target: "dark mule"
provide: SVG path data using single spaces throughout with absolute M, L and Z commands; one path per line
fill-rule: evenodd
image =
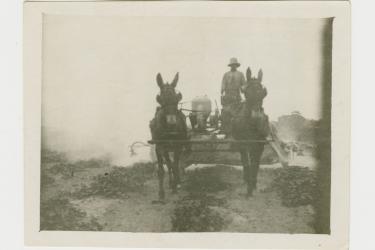
M 256 189 L 258 171 L 262 154 L 264 150 L 265 142 L 266 138 L 269 133 L 269 128 L 268 117 L 263 113 L 262 102 L 267 93 L 265 88 L 261 85 L 262 77 L 262 71 L 260 70 L 257 78 L 252 78 L 250 68 L 248 68 L 246 73 L 247 79 L 247 84 L 242 89 L 245 96 L 245 101 L 241 103 L 233 116 L 232 123 L 232 135 L 235 140 L 254 140 L 254 142 L 243 144 L 236 144 L 237 149 L 240 151 L 242 164 L 243 164 L 243 176 L 244 180 L 247 185 L 247 195 L 252 197 L 253 190 Z
M 164 184 L 164 170 L 163 163 L 165 162 L 168 168 L 169 178 L 169 184 L 173 193 L 177 193 L 177 186 L 180 181 L 179 165 L 180 157 L 184 145 L 181 143 L 172 143 L 176 140 L 187 140 L 187 128 L 184 114 L 178 109 L 178 104 L 182 97 L 181 93 L 176 92 L 175 88 L 178 81 L 178 72 L 171 83 L 164 83 L 159 72 L 156 79 L 161 93 L 156 97 L 157 101 L 160 105 L 157 110 L 154 118 L 150 123 L 150 127 L 153 140 L 162 140 L 162 143 L 156 143 L 155 148 L 158 164 L 159 192 L 159 201 L 164 202 L 165 197 Z M 169 157 L 172 152 L 173 157 Z

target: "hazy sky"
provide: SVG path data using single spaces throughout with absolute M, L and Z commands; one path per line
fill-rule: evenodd
M 148 122 L 153 117 L 156 106 L 155 97 L 158 90 L 155 78 L 159 71 L 165 80 L 171 81 L 176 72 L 180 72 L 180 79 L 177 86 L 182 93 L 185 101 L 204 94 L 220 103 L 219 95 L 222 76 L 228 69 L 227 64 L 230 57 L 237 57 L 242 65 L 239 69 L 244 72 L 249 65 L 255 74 L 261 67 L 264 73 L 263 82 L 269 93 L 264 102 L 265 110 L 271 119 L 298 109 L 306 118 L 320 118 L 320 79 L 322 60 L 321 51 L 322 29 L 325 23 L 324 19 L 243 19 L 221 18 L 142 17 L 137 18 L 98 16 L 62 16 L 54 15 L 44 17 L 43 78 L 43 125 L 56 131 L 60 135 L 58 140 L 50 137 L 49 144 L 74 152 L 80 151 L 83 155 L 111 154 L 120 164 L 126 164 L 130 159 L 126 156 L 129 143 L 138 140 L 146 141 L 149 137 Z

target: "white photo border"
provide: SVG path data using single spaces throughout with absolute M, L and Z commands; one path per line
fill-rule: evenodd
M 350 4 L 346 1 L 200 1 L 136 1 L 76 2 L 24 2 L 24 9 L 24 149 L 25 245 L 56 246 L 141 247 L 206 248 L 296 249 L 347 249 L 349 232 L 349 186 L 350 144 Z M 43 23 L 43 14 L 69 15 L 142 16 L 227 17 L 260 18 L 325 18 L 334 17 L 333 26 L 332 55 L 332 128 L 331 218 L 331 235 L 311 234 L 270 234 L 248 233 L 147 233 L 101 232 L 45 231 L 39 231 L 40 181 L 41 111 Z

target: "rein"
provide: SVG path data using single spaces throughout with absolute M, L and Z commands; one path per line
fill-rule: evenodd
M 170 106 L 176 106 L 187 103 L 189 103 L 192 101 L 186 101 L 184 102 L 180 102 L 176 104 L 178 105 L 174 104 L 170 104 L 162 106 L 160 106 L 160 109 L 164 109 Z M 181 111 L 185 111 L 199 113 L 205 113 L 206 111 L 197 110 L 182 108 L 176 108 Z M 242 115 L 237 114 L 233 115 L 233 117 L 248 117 L 248 115 Z
M 170 106 L 177 106 L 181 104 L 188 103 L 188 101 L 184 102 L 180 102 L 176 104 L 178 105 L 175 104 L 171 104 L 160 106 L 160 109 L 164 109 Z M 177 108 L 178 110 L 185 111 L 194 112 L 199 113 L 199 112 L 203 113 L 206 111 L 195 110 L 183 108 Z M 189 102 L 191 102 L 190 100 Z

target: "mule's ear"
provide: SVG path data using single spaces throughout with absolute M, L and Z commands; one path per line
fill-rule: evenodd
M 171 84 L 173 87 L 176 87 L 179 77 L 179 73 L 177 72 Z
M 160 73 L 158 73 L 156 79 L 157 83 L 159 87 L 162 87 L 163 83 L 164 85 L 162 77 Z
M 252 73 L 250 67 L 248 67 L 246 71 L 246 75 L 247 81 L 250 81 L 251 79 Z
M 263 72 L 261 68 L 258 72 L 258 80 L 261 81 L 262 81 L 263 76 Z

